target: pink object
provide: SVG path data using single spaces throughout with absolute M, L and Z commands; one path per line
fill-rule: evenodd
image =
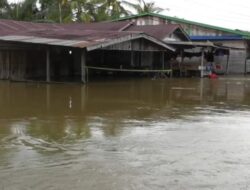
M 218 77 L 219 76 L 214 73 L 211 74 L 207 76 L 211 79 L 217 79 Z

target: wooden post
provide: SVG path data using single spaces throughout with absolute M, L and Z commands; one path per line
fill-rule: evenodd
M 81 111 L 84 111 L 85 109 L 87 96 L 87 92 L 86 85 L 82 85 L 81 90 Z
M 162 70 L 166 69 L 165 68 L 165 52 L 162 52 Z
M 87 51 L 83 50 L 81 52 L 81 79 L 82 83 L 86 83 L 86 52 Z
M 131 60 L 130 59 L 131 63 L 132 68 L 134 65 L 134 51 L 132 49 L 131 52 L 130 58 Z
M 105 62 L 105 61 L 104 58 L 105 60 L 104 54 L 104 50 L 102 50 L 101 53 L 101 65 L 103 66 Z
M 47 49 L 46 54 L 46 82 L 50 82 L 50 53 L 49 49 Z
M 247 57 L 245 60 L 244 73 L 246 76 L 247 72 Z
M 143 63 L 142 65 L 143 57 L 143 52 L 141 51 L 139 51 L 139 66 L 142 67 Z
M 227 58 L 226 71 L 226 75 L 228 75 L 229 71 L 229 59 L 230 55 L 228 53 Z
M 200 67 L 201 71 L 201 78 L 205 77 L 204 76 L 204 49 L 202 48 L 201 62 L 201 69 Z
M 170 75 L 171 79 L 173 76 L 173 67 L 172 62 L 173 64 L 172 58 L 170 58 L 170 71 L 171 69 Z
M 184 57 L 184 52 L 183 51 L 185 50 L 181 50 L 181 62 L 179 64 L 180 77 L 182 77 L 181 65 L 183 65 Z
M 134 65 L 134 54 L 133 47 L 133 43 L 131 40 L 130 45 L 130 51 L 131 49 L 130 54 L 130 62 L 132 68 Z
M 50 100 L 50 86 L 48 83 L 46 86 L 46 107 L 48 111 L 50 108 L 51 101 Z
M 7 74 L 6 79 L 10 79 L 10 57 L 11 55 L 9 51 L 7 51 Z
M 202 103 L 203 97 L 203 93 L 204 83 L 203 85 L 204 81 L 203 80 L 205 79 L 201 78 L 200 81 L 200 100 Z

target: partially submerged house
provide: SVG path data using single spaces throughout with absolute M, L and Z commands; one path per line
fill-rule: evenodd
M 223 52 L 223 54 L 226 54 L 226 66 L 228 69 L 229 61 L 229 48 L 216 45 L 211 42 L 192 42 L 189 36 L 183 29 L 179 24 L 170 24 L 148 25 L 137 25 L 134 21 L 130 21 L 133 23 L 124 30 L 129 31 L 140 31 L 154 37 L 175 48 L 175 55 L 170 57 L 165 58 L 165 66 L 173 71 L 174 76 L 198 76 L 203 77 L 212 73 L 212 71 L 216 71 L 215 67 L 212 63 L 218 52 Z M 159 54 L 158 57 L 162 57 Z
M 100 72 L 107 71 L 109 67 L 111 72 L 123 70 L 138 70 L 147 69 L 152 71 L 157 68 L 160 60 L 162 66 L 164 63 L 164 59 L 155 61 L 155 55 L 160 53 L 164 55 L 173 53 L 175 49 L 156 38 L 145 33 L 137 31 L 124 31 L 124 29 L 131 25 L 131 22 L 107 23 L 85 24 L 52 24 L 36 23 L 6 20 L 0 20 L 0 79 L 6 79 L 20 81 L 36 80 L 43 81 L 79 81 L 86 82 L 89 68 Z M 139 57 L 147 51 L 148 58 L 144 61 Z
M 80 81 L 85 83 L 88 79 L 88 76 L 109 75 L 117 75 L 121 76 L 124 73 L 135 76 L 144 75 L 150 73 L 161 73 L 170 74 L 172 70 L 183 76 L 195 75 L 203 77 L 206 61 L 209 62 L 209 57 L 222 53 L 227 55 L 226 63 L 229 64 L 229 52 L 230 48 L 208 42 L 193 42 L 190 37 L 180 24 L 137 25 L 134 17 L 126 21 L 85 24 L 78 23 L 68 24 L 35 23 L 9 20 L 0 20 L 0 79 L 5 79 L 19 81 L 28 81 L 32 80 L 41 81 Z
M 205 24 L 191 21 L 174 17 L 166 16 L 158 14 L 152 13 L 146 13 L 122 18 L 115 21 L 132 21 L 138 26 L 153 25 L 157 26 L 158 25 L 167 24 L 165 25 L 174 24 L 179 24 L 185 31 L 189 36 L 190 40 L 195 43 L 196 42 L 212 42 L 216 46 L 221 48 L 221 50 L 217 50 L 214 57 L 213 62 L 219 67 L 221 67 L 221 72 L 226 73 L 245 73 L 250 72 L 250 50 L 249 46 L 250 42 L 250 32 L 246 32 L 238 30 L 233 30 L 215 26 Z M 186 56 L 184 62 L 191 62 Z M 227 49 L 229 51 L 223 51 Z

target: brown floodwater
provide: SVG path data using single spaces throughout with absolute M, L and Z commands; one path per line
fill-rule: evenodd
M 80 190 L 84 189 L 97 190 L 164 189 L 178 190 L 187 189 L 244 189 L 250 189 L 250 78 L 237 77 L 214 79 L 177 79 L 155 80 L 146 79 L 106 81 L 91 82 L 87 85 L 70 84 L 13 83 L 5 81 L 0 81 L 0 190 L 66 190 L 73 189 Z

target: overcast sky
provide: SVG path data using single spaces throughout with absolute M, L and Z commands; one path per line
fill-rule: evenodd
M 189 20 L 205 23 L 218 26 L 234 29 L 246 30 L 250 31 L 250 5 L 249 0 L 153 0 L 159 7 L 170 10 L 162 12 L 162 14 L 171 16 L 175 16 L 179 18 L 183 18 Z M 131 2 L 135 2 L 138 0 L 127 0 Z M 21 0 L 8 0 L 13 2 Z M 147 3 L 152 0 L 146 0 Z
M 160 7 L 167 9 L 168 7 L 171 11 L 164 11 L 163 14 L 171 16 L 177 16 L 177 17 L 200 22 L 209 24 L 219 26 L 235 29 L 239 29 L 246 30 L 250 31 L 250 5 L 249 0 L 155 0 L 156 4 Z M 130 0 L 133 1 L 135 0 Z

